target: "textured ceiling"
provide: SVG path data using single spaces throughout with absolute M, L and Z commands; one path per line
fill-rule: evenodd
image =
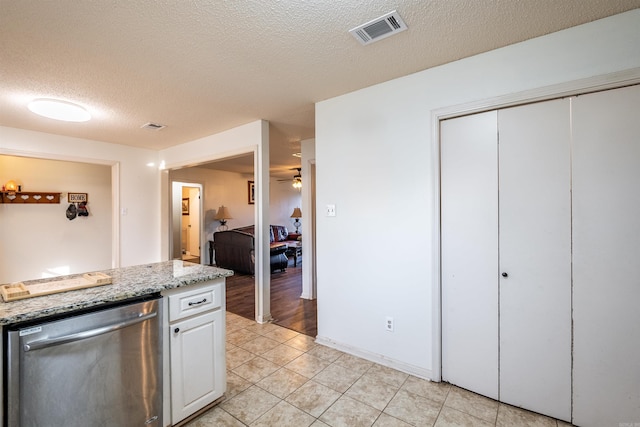
M 277 0 L 156 1 L 0 0 L 0 125 L 156 149 L 179 144 L 260 119 L 270 120 L 272 171 L 287 174 L 300 161 L 290 155 L 299 150 L 299 140 L 314 137 L 314 103 L 332 97 L 455 60 L 639 7 L 640 0 L 370 0 L 348 1 L 326 0 Z M 34 97 L 52 97 L 74 101 L 87 107 L 95 118 L 88 123 L 69 124 L 36 117 L 24 105 Z M 365 47 L 359 44 L 347 30 L 396 9 L 410 29 Z M 159 132 L 139 128 L 148 121 L 168 126 Z

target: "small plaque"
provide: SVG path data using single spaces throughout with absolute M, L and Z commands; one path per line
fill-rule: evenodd
M 68 202 L 70 203 L 74 203 L 87 202 L 88 200 L 88 193 L 68 193 Z
M 40 326 L 35 326 L 37 327 L 33 327 L 26 329 L 20 330 L 19 335 L 20 336 L 26 336 L 31 334 L 38 333 L 42 331 L 42 327 Z

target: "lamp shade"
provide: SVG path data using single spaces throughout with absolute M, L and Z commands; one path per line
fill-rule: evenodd
M 5 185 L 6 192 L 7 191 L 16 191 L 18 186 L 17 185 L 15 181 L 11 180 L 9 180 Z
M 296 207 L 296 209 L 295 207 L 291 216 L 291 218 L 301 218 L 302 216 L 302 214 L 300 208 Z
M 233 219 L 233 218 L 230 214 L 228 208 L 223 205 L 218 208 L 218 209 L 216 214 L 214 218 L 216 220 L 220 220 Z

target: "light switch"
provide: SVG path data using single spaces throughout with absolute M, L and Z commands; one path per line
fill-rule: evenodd
M 331 217 L 335 217 L 336 215 L 336 208 L 334 204 L 328 204 L 326 207 L 326 216 Z

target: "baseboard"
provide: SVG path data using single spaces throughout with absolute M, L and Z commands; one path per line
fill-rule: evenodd
M 428 369 L 423 368 L 387 357 L 379 354 L 374 353 L 361 349 L 323 337 L 317 336 L 315 342 L 317 343 L 361 358 L 384 366 L 389 367 L 426 380 L 432 380 L 432 371 Z
M 264 318 L 259 318 L 255 319 L 257 323 L 262 324 L 269 323 L 273 321 L 274 320 L 270 313 L 262 317 Z

